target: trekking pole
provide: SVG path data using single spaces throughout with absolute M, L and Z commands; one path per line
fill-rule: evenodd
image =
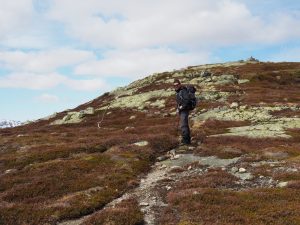
M 97 126 L 100 130 L 101 129 L 101 125 L 104 119 L 104 115 L 105 116 L 108 109 L 111 103 L 110 101 L 102 115 L 101 121 L 97 122 Z M 99 117 L 99 114 L 98 115 Z

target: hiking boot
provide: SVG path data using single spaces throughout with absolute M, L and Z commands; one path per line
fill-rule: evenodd
M 191 150 L 190 149 L 191 144 L 185 143 L 184 142 L 180 144 L 179 145 L 176 151 L 176 152 L 181 153 L 186 153 Z

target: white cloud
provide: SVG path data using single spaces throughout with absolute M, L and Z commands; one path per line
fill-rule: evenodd
M 104 81 L 100 79 L 93 79 L 79 80 L 71 79 L 65 76 L 61 75 L 57 73 L 42 74 L 28 73 L 13 73 L 4 77 L 0 77 L 0 88 L 22 88 L 36 90 L 41 90 L 53 88 L 62 85 L 69 88 L 73 90 L 90 91 L 100 89 L 107 90 L 108 85 Z
M 46 48 L 53 45 L 52 39 L 55 39 L 55 35 L 51 37 L 53 31 L 49 31 L 49 28 L 51 28 L 41 14 L 36 13 L 33 4 L 33 0 L 26 0 L 14 1 L 0 0 L 0 47 L 6 49 L 14 48 L 15 49 L 22 48 L 31 49 L 35 49 Z
M 0 0 L 0 6 L 1 4 L 0 11 L 0 39 L 2 39 L 6 36 L 11 34 L 12 33 L 18 33 L 22 31 L 25 31 L 31 23 L 33 14 L 33 12 L 31 0 L 11 1 L 4 0 Z
M 96 0 L 79 1 L 67 0 L 21 0 L 17 3 L 13 1 L 0 0 L 0 49 L 19 48 L 25 47 L 39 49 L 35 51 L 0 51 L 0 67 L 10 71 L 8 75 L 0 77 L 0 87 L 21 87 L 35 89 L 45 89 L 63 85 L 74 90 L 85 90 L 106 88 L 102 78 L 117 77 L 123 77 L 138 78 L 153 73 L 198 64 L 211 62 L 212 53 L 220 47 L 256 45 L 265 46 L 279 43 L 300 37 L 300 29 L 293 29 L 300 26 L 299 14 L 291 13 L 287 10 L 270 14 L 259 15 L 253 13 L 245 1 L 235 0 L 175 0 L 116 0 L 112 1 Z M 75 75 L 93 75 L 98 79 L 79 80 L 59 73 L 59 68 L 74 68 Z M 95 47 L 93 51 L 75 49 L 75 45 L 82 47 Z M 100 59 L 95 56 L 94 50 L 102 54 Z M 53 49 L 52 43 L 61 45 Z M 56 43 L 60 37 L 62 39 L 60 44 Z
M 54 0 L 53 6 L 49 12 L 48 17 L 58 21 L 64 23 L 67 31 L 71 36 L 76 38 L 95 47 L 108 47 L 128 49 L 136 49 L 163 46 L 179 46 L 187 48 L 199 48 L 224 46 L 243 43 L 262 43 L 266 44 L 283 41 L 289 38 L 300 37 L 300 29 L 289 29 L 292 27 L 300 26 L 300 20 L 288 14 L 278 14 L 269 16 L 270 20 L 253 15 L 246 5 L 240 1 L 234 0 L 186 0 L 183 4 L 182 0 L 154 0 L 150 2 L 145 0 L 110 1 L 112 2 L 93 0 L 75 3 L 71 0 Z
M 68 49 L 64 48 L 65 49 L 57 49 L 45 51 L 26 52 L 20 51 L 4 51 L 0 52 L 0 65 L 8 69 L 15 71 L 35 73 L 47 73 L 52 72 L 61 67 L 69 66 L 77 64 L 81 62 L 95 58 L 94 54 L 92 52 L 81 50 L 72 49 Z
M 3 87 L 8 88 L 6 87 L 15 88 L 26 88 L 35 90 L 39 90 L 52 88 L 60 84 L 61 83 L 65 82 L 66 78 L 66 77 L 56 73 L 45 74 L 23 73 L 13 73 L 4 77 L 0 77 L 0 87 Z
M 95 79 L 77 80 L 73 80 L 69 79 L 66 83 L 65 81 L 65 85 L 75 90 L 88 91 L 97 90 L 106 91 L 110 88 L 109 87 L 103 80 L 99 79 Z
M 162 72 L 167 70 L 171 70 L 175 68 L 179 68 L 197 64 L 207 62 L 209 57 L 208 53 L 205 52 L 201 53 L 178 53 L 169 49 L 160 48 L 158 49 L 145 49 L 130 51 L 110 51 L 105 54 L 103 59 L 99 60 L 95 60 L 80 64 L 75 68 L 75 74 L 82 75 L 87 75 L 104 76 L 108 77 L 112 76 L 117 77 L 127 77 L 136 78 L 148 75 L 154 72 Z
M 59 101 L 59 97 L 58 96 L 45 93 L 37 97 L 37 99 L 39 102 L 46 103 L 57 103 Z

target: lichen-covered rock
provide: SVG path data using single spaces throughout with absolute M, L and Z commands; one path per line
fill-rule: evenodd
M 215 136 L 245 136 L 253 138 L 279 137 L 283 138 L 287 138 L 292 137 L 284 132 L 287 129 L 300 128 L 300 118 L 284 118 L 276 119 L 269 113 L 275 111 L 279 111 L 287 107 L 277 107 L 241 107 L 237 109 L 233 109 L 226 107 L 219 107 L 201 114 L 196 115 L 192 120 L 196 124 L 208 119 L 212 119 L 230 121 L 251 121 L 253 124 L 249 126 L 235 127 L 229 128 L 229 132 L 224 134 L 212 135 Z M 296 109 L 296 107 L 289 107 L 289 109 Z
M 240 127 L 234 127 L 229 129 L 229 133 L 214 135 L 212 136 L 244 136 L 252 138 L 277 138 L 275 137 L 282 138 L 290 138 L 291 136 L 285 133 L 285 130 L 288 129 L 300 128 L 300 118 L 281 118 L 280 120 L 278 119 L 270 121 L 266 123 L 262 123 L 255 125 L 246 126 Z
M 84 110 L 80 111 L 80 113 L 82 113 L 84 115 L 94 115 L 95 111 L 93 107 L 89 107 Z
M 78 123 L 82 122 L 84 115 L 82 112 L 68 112 L 66 116 L 62 117 L 64 118 L 60 120 L 55 120 L 55 121 L 50 124 L 52 125 L 56 125 L 69 124 Z
M 227 98 L 231 95 L 229 92 L 225 92 L 211 91 L 202 91 L 201 93 L 197 93 L 196 95 L 197 99 L 202 100 L 210 101 L 214 101 L 225 102 Z
M 237 78 L 233 75 L 229 75 L 223 74 L 225 75 L 217 76 L 213 76 L 212 79 L 216 85 L 222 85 L 231 84 L 235 84 L 237 82 Z
M 67 115 L 62 118 L 64 119 L 56 120 L 50 124 L 52 125 L 56 125 L 67 124 L 79 123 L 82 122 L 83 119 L 85 115 L 93 115 L 94 113 L 94 108 L 92 107 L 88 107 L 88 108 L 79 112 L 72 112 L 72 111 L 67 113 Z
M 142 110 L 147 106 L 151 106 L 151 103 L 153 107 L 154 106 L 164 107 L 164 98 L 163 100 L 159 100 L 155 103 L 151 102 L 150 100 L 154 98 L 159 98 L 168 97 L 174 95 L 174 91 L 170 89 L 161 89 L 159 90 L 151 91 L 139 94 L 128 96 L 118 98 L 112 101 L 110 105 L 110 108 L 135 108 L 141 110 Z M 102 110 L 106 108 L 107 107 L 103 107 L 98 109 L 98 110 Z
M 245 121 L 247 120 L 255 122 L 260 121 L 268 121 L 272 119 L 273 118 L 271 114 L 268 112 L 279 111 L 284 109 L 287 107 L 241 107 L 237 109 L 232 109 L 225 107 L 219 107 L 214 109 L 213 109 L 206 112 L 197 116 L 195 119 L 203 120 L 210 119 L 224 120 L 231 121 Z

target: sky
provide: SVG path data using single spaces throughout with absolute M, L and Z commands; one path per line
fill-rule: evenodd
M 0 0 L 0 119 L 7 119 L 23 121 L 38 119 L 79 105 L 95 98 L 106 92 L 157 72 L 169 71 L 195 65 L 241 60 L 252 56 L 262 61 L 300 61 L 300 1 L 292 0 L 114 0 L 96 0 Z

